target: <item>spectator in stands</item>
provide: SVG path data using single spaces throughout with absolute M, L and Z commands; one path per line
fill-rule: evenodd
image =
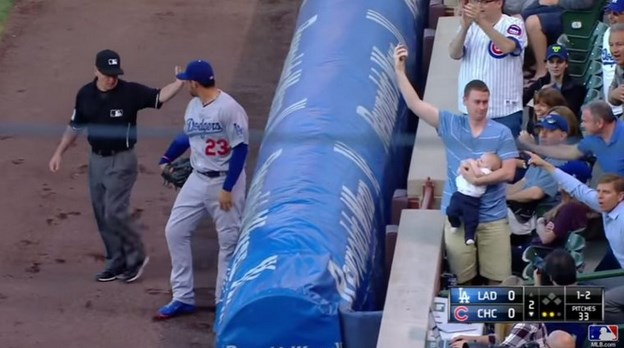
M 469 81 L 477 79 L 484 81 L 488 87 L 491 94 L 488 112 L 488 117 L 509 127 L 514 137 L 518 135 L 522 126 L 522 116 L 523 108 L 522 99 L 523 77 L 522 69 L 523 61 L 523 53 L 527 41 L 524 25 L 521 19 L 508 16 L 502 13 L 503 0 L 485 0 L 465 3 L 461 11 L 460 28 L 449 46 L 449 54 L 452 59 L 461 60 L 458 82 L 458 109 L 466 115 L 467 111 L 463 98 L 463 90 Z
M 614 174 L 607 174 L 601 177 L 595 190 L 582 183 L 570 175 L 565 173 L 540 157 L 531 153 L 531 164 L 543 168 L 552 175 L 562 188 L 575 198 L 588 206 L 592 209 L 602 213 L 603 225 L 606 237 L 609 243 L 609 250 L 601 262 L 595 270 L 615 269 L 624 267 L 624 177 Z M 612 111 L 607 105 L 609 112 Z
M 537 219 L 537 225 L 536 230 L 537 234 L 532 243 L 534 245 L 539 245 L 551 248 L 565 247 L 564 246 L 571 232 L 587 227 L 588 221 L 588 216 L 592 210 L 584 204 L 575 199 L 564 190 L 560 189 L 561 201 L 557 206 L 547 212 L 541 217 Z M 577 160 L 566 163 L 559 168 L 571 175 L 581 182 L 587 183 L 591 177 L 591 169 L 585 162 Z
M 611 108 L 605 101 L 594 101 L 583 107 L 582 120 L 587 134 L 578 144 L 572 145 L 537 145 L 528 133 L 522 132 L 518 139 L 521 145 L 531 151 L 541 155 L 553 158 L 572 160 L 591 155 L 596 156 L 597 162 L 605 172 L 616 173 L 624 175 L 624 134 L 624 122 L 615 118 Z
M 546 339 L 546 347 L 551 348 L 573 348 L 577 347 L 575 338 L 569 333 L 565 331 L 561 330 L 556 330 L 551 332 Z
M 624 323 L 624 285 L 607 290 L 604 296 L 605 297 L 604 302 L 605 307 L 604 311 L 605 319 L 605 323 L 610 324 L 620 324 Z
M 510 225 L 513 233 L 511 237 L 512 247 L 512 270 L 520 274 L 527 264 L 523 259 L 524 252 L 531 245 L 544 247 L 549 249 L 540 249 L 540 255 L 545 256 L 553 249 L 564 246 L 571 232 L 588 226 L 588 217 L 593 213 L 587 206 L 577 201 L 563 190 L 559 189 L 561 202 L 550 210 L 545 212 L 543 216 L 539 216 L 541 211 L 536 212 L 537 219 L 520 224 L 517 218 L 510 211 Z M 575 160 L 564 164 L 559 168 L 583 182 L 587 182 L 591 177 L 591 168 L 585 161 Z
M 532 82 L 547 74 L 546 64 L 543 59 L 546 55 L 547 45 L 556 43 L 559 37 L 563 32 L 562 15 L 565 10 L 584 10 L 592 8 L 597 1 L 595 0 L 540 0 L 531 5 L 522 13 L 525 23 L 530 46 L 536 60 L 535 73 Z
M 585 86 L 575 81 L 569 74 L 567 70 L 569 57 L 567 49 L 559 44 L 554 44 L 548 47 L 545 60 L 548 73 L 538 79 L 524 90 L 523 97 L 523 104 L 527 104 L 534 96 L 536 91 L 540 90 L 546 87 L 551 87 L 557 89 L 564 96 L 566 103 L 557 105 L 567 105 L 580 119 L 581 106 L 588 91 Z
M 601 56 L 602 69 L 603 94 L 607 100 L 609 93 L 609 88 L 613 80 L 617 64 L 611 52 L 609 41 L 611 30 L 609 27 L 605 32 L 603 36 Z M 611 0 L 605 9 L 609 25 L 612 26 L 619 23 L 624 23 L 624 0 Z M 618 117 L 622 115 L 622 105 L 612 105 L 613 113 Z
M 455 274 L 460 284 L 468 283 L 479 274 L 489 280 L 491 284 L 496 284 L 511 275 L 511 252 L 510 237 L 505 200 L 505 183 L 513 179 L 516 166 L 515 159 L 518 155 L 515 142 L 508 128 L 487 118 L 490 91 L 484 81 L 476 80 L 470 81 L 464 88 L 464 102 L 468 111 L 468 116 L 454 114 L 447 111 L 440 111 L 434 106 L 421 100 L 405 74 L 405 60 L 407 56 L 407 49 L 399 44 L 394 52 L 397 81 L 403 97 L 409 109 L 423 121 L 436 129 L 445 146 L 448 178 L 445 184 L 441 207 L 441 211 L 445 212 L 452 194 L 456 191 L 455 178 L 460 159 L 476 158 L 486 152 L 495 152 L 503 162 L 502 167 L 488 175 L 478 178 L 464 167 L 460 173 L 472 184 L 479 186 L 485 185 L 489 186 L 481 200 L 477 243 L 473 245 L 466 245 L 462 233 L 450 233 L 450 224 L 446 220 L 444 236 L 446 251 L 451 272 Z M 479 253 L 477 269 L 477 248 Z
M 487 186 L 477 186 L 470 183 L 461 175 L 461 168 L 465 166 L 477 177 L 490 174 L 502 166 L 502 162 L 498 155 L 494 153 L 486 152 L 477 160 L 470 158 L 462 161 L 455 180 L 457 189 L 452 195 L 446 211 L 448 221 L 451 225 L 450 232 L 456 232 L 463 223 L 464 229 L 464 236 L 466 244 L 470 245 L 475 243 L 476 232 L 479 222 L 480 198 L 486 193 Z
M 608 101 L 611 105 L 618 106 L 622 106 L 624 99 L 624 23 L 618 23 L 610 26 L 609 44 L 610 50 L 616 64 L 613 77 L 608 92 Z
M 568 144 L 576 144 L 582 140 L 583 136 L 580 127 L 579 121 L 580 117 L 575 114 L 572 110 L 566 106 L 560 105 L 552 108 L 548 113 L 549 114 L 559 115 L 565 118 L 568 123 L 569 128 L 568 133 L 567 140 Z
M 528 169 L 523 179 L 507 187 L 506 197 L 508 206 L 509 220 L 511 230 L 514 235 L 520 235 L 529 236 L 536 226 L 536 213 L 538 204 L 546 204 L 555 205 L 559 199 L 557 183 L 548 172 L 538 167 L 533 166 Z M 566 143 L 567 139 L 568 125 L 566 120 L 562 116 L 556 115 L 549 115 L 539 123 L 540 133 L 540 143 L 547 145 L 556 145 Z M 546 160 L 556 166 L 562 166 L 566 161 L 549 158 Z
M 558 89 L 551 87 L 546 87 L 536 91 L 533 97 L 533 117 L 530 117 L 527 126 L 527 131 L 531 134 L 540 135 L 535 132 L 535 124 L 537 123 L 547 116 L 552 108 L 559 106 L 566 106 L 566 99 Z
M 527 8 L 538 0 L 506 0 L 503 4 L 503 12 L 507 15 L 516 17 L 521 18 L 521 13 Z
M 548 111 L 563 107 L 567 109 L 565 99 L 558 89 L 549 87 L 545 87 L 535 92 L 533 108 L 529 109 L 529 119 L 527 125 L 527 132 L 538 137 L 531 140 L 535 143 L 538 143 L 539 135 L 539 131 L 534 125 L 550 114 L 560 114 L 557 112 L 552 112 Z M 516 175 L 512 183 L 516 183 L 523 178 L 528 168 L 527 162 L 528 156 L 522 152 L 517 160 L 517 168 Z M 578 121 L 570 121 L 566 115 L 561 116 L 565 116 L 569 126 L 568 139 L 568 143 L 577 138 L 580 140 L 581 133 L 578 125 Z
M 570 253 L 563 249 L 556 249 L 548 254 L 544 260 L 544 264 L 543 269 L 536 268 L 534 272 L 534 286 L 538 287 L 546 285 L 563 286 L 577 286 L 577 273 L 576 262 Z M 582 347 L 587 336 L 587 324 L 565 323 L 545 323 L 548 332 L 554 333 L 557 330 L 562 330 L 570 334 L 575 336 L 576 344 L 578 347 Z M 555 341 L 559 341 L 557 337 L 553 337 Z

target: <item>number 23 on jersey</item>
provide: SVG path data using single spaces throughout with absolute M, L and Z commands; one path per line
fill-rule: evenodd
M 217 140 L 213 139 L 207 139 L 206 141 L 205 156 L 222 156 L 226 155 L 230 152 L 230 148 L 229 144 L 227 140 L 222 138 Z

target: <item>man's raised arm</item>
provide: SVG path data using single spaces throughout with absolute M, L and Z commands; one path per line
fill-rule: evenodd
M 530 151 L 538 154 L 542 156 L 558 159 L 567 160 L 575 160 L 581 158 L 584 154 L 578 149 L 578 145 L 539 145 L 534 143 L 529 139 L 530 135 L 524 131 L 523 131 L 518 138 L 520 144 L 525 148 Z
M 417 94 L 406 75 L 405 70 L 405 62 L 408 54 L 406 47 L 402 45 L 398 45 L 395 49 L 395 70 L 397 78 L 397 82 L 402 95 L 409 109 L 418 117 L 436 129 L 439 123 L 439 110 L 432 105 L 423 101 Z

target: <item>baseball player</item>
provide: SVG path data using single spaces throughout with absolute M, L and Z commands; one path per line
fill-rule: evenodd
M 464 3 L 460 20 L 460 27 L 455 37 L 449 45 L 449 54 L 452 59 L 461 60 L 458 84 L 458 111 L 467 114 L 463 99 L 464 88 L 468 82 L 476 79 L 484 81 L 488 87 L 491 94 L 488 111 L 488 117 L 507 126 L 511 130 L 514 137 L 518 136 L 522 128 L 523 94 L 523 68 L 524 50 L 527 45 L 527 39 L 524 25 L 521 19 L 508 16 L 502 13 L 503 0 L 490 0 L 476 1 L 472 0 Z
M 185 114 L 185 132 L 188 137 L 191 151 L 190 159 L 193 170 L 177 196 L 166 229 L 166 237 L 172 262 L 171 283 L 173 295 L 172 301 L 159 309 L 155 319 L 166 319 L 183 314 L 194 312 L 195 305 L 191 248 L 191 234 L 206 215 L 210 215 L 216 226 L 219 244 L 218 267 L 215 294 L 215 303 L 220 301 L 222 286 L 228 264 L 234 252 L 240 232 L 245 195 L 246 178 L 244 169 L 248 150 L 248 121 L 246 113 L 240 104 L 229 95 L 216 87 L 213 69 L 207 61 L 197 60 L 189 63 L 185 71 L 177 75 L 178 79 L 187 81 L 187 85 L 193 98 L 188 104 Z M 184 143 L 184 137 L 177 137 L 176 142 Z
M 63 155 L 76 140 L 80 133 L 86 129 L 91 150 L 89 161 L 89 186 L 92 206 L 98 228 L 106 250 L 106 268 L 96 275 L 96 281 L 107 282 L 119 279 L 129 283 L 138 279 L 149 260 L 140 237 L 132 221 L 129 210 L 131 190 L 136 180 L 138 172 L 137 158 L 133 148 L 137 141 L 137 115 L 140 110 L 147 108 L 159 108 L 179 91 L 183 84 L 181 80 L 175 80 L 161 89 L 154 89 L 135 82 L 128 82 L 119 78 L 124 72 L 121 66 L 121 58 L 117 52 L 110 50 L 102 50 L 96 55 L 95 66 L 95 79 L 81 88 L 77 94 L 73 114 L 58 146 L 49 162 L 49 167 L 52 172 L 57 172 L 60 168 Z

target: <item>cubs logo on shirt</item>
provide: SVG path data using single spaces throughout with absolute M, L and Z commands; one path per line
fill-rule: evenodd
M 519 25 L 514 24 L 510 26 L 509 26 L 507 30 L 507 33 L 511 35 L 518 36 L 519 36 L 522 34 L 522 30 Z
M 489 45 L 488 46 L 488 51 L 490 55 L 494 58 L 499 59 L 503 58 L 508 55 L 505 53 L 496 46 L 493 41 L 490 41 Z

